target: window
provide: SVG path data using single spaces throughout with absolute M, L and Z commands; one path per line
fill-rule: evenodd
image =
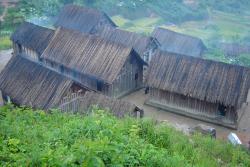
M 101 81 L 97 81 L 97 91 L 100 91 L 100 93 L 103 89 L 103 83 Z
M 219 114 L 219 115 L 224 117 L 225 115 L 226 117 L 226 108 L 227 110 L 226 106 L 219 104 L 218 108 Z

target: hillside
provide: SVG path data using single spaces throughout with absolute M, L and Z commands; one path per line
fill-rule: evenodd
M 224 142 L 202 137 L 198 135 L 192 136 L 187 136 L 169 127 L 165 124 L 156 124 L 150 120 L 137 120 L 130 118 L 118 119 L 106 113 L 106 111 L 94 107 L 90 115 L 81 115 L 63 114 L 53 110 L 51 114 L 47 114 L 43 111 L 35 111 L 25 108 L 13 108 L 13 105 L 0 108 L 0 166 L 98 166 L 152 166 L 156 167 L 169 166 L 206 166 L 210 167 L 217 166 L 250 166 L 249 154 L 240 148 L 231 145 Z
M 19 0 L 15 7 L 9 8 L 3 22 L 1 23 L 0 34 L 0 49 L 5 49 L 10 48 L 11 43 L 8 41 L 8 37 L 16 26 L 20 24 L 24 19 L 40 25 L 51 27 L 53 23 L 54 18 L 65 4 L 73 3 L 94 8 L 105 11 L 110 16 L 115 23 L 123 29 L 146 34 L 150 34 L 155 27 L 159 26 L 171 29 L 175 31 L 195 36 L 201 38 L 205 43 L 209 49 L 207 55 L 206 53 L 205 58 L 231 63 L 238 64 L 246 66 L 250 66 L 250 54 L 241 54 L 234 58 L 225 57 L 222 51 L 219 47 L 221 43 L 235 43 L 245 45 L 250 45 L 250 39 L 249 23 L 250 15 L 250 1 L 246 0 L 237 0 L 219 1 L 213 0 L 209 1 L 203 0 L 178 0 L 174 1 L 168 0 L 157 0 L 153 1 L 147 0 L 131 0 L 127 1 L 119 0 L 100 1 L 96 0 L 89 1 L 89 0 L 82 1 L 78 0 L 49 0 L 45 1 L 39 0 Z M 3 10 L 3 7 L 0 7 L 0 14 Z

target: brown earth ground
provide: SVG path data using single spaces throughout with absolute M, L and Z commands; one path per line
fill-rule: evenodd
M 149 96 L 144 94 L 144 89 L 137 91 L 128 95 L 122 98 L 133 103 L 144 110 L 145 117 L 149 117 L 161 122 L 162 121 L 169 123 L 169 125 L 173 126 L 179 130 L 183 131 L 184 133 L 188 133 L 189 129 L 199 124 L 210 126 L 216 129 L 217 137 L 218 139 L 227 140 L 227 136 L 228 136 L 230 132 L 232 132 L 236 133 L 244 145 L 247 145 L 248 141 L 250 141 L 250 110 L 249 112 L 245 112 L 243 117 L 239 126 L 239 130 L 233 130 L 225 127 L 219 126 L 201 121 L 183 116 L 169 112 L 146 105 L 144 103 L 148 97 Z

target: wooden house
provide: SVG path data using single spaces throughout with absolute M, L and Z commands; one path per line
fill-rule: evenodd
M 95 9 L 78 6 L 70 4 L 65 6 L 64 7 L 59 14 L 59 15 L 54 25 L 56 28 L 61 27 L 65 27 L 63 28 L 79 31 L 85 33 L 94 33 L 103 27 L 103 26 L 116 27 L 115 23 L 112 21 L 106 13 L 99 11 Z
M 161 28 L 156 28 L 152 34 L 152 36 L 156 38 L 159 42 L 161 45 L 161 50 L 173 53 L 190 56 L 197 57 L 202 57 L 203 53 L 206 49 L 206 48 L 204 44 L 201 39 L 191 36 L 175 32 L 167 29 Z
M 149 74 L 147 78 L 147 83 L 150 88 L 150 95 L 147 104 L 173 112 L 222 125 L 234 128 L 237 128 L 237 124 L 244 112 L 250 112 L 245 109 L 250 101 L 250 95 L 249 91 L 250 85 L 250 69 L 245 67 L 207 60 L 202 59 L 189 56 L 185 56 L 159 51 L 152 59 L 149 68 Z
M 114 115 L 120 118 L 125 116 L 142 117 L 143 117 L 143 110 L 142 110 L 133 104 L 124 100 L 116 99 L 100 94 L 94 92 L 90 92 L 88 91 L 82 96 L 80 96 L 72 100 L 71 97 L 68 102 L 63 101 L 62 105 L 58 106 L 63 112 L 67 112 L 80 113 L 85 114 L 92 111 L 93 107 L 95 107 L 107 110 Z
M 103 94 L 113 97 L 119 97 L 141 87 L 142 86 L 143 72 L 143 66 L 145 63 L 134 49 L 121 44 L 115 43 L 99 37 L 85 34 L 75 31 L 58 28 L 48 46 L 45 50 L 41 57 L 46 65 L 71 78 L 71 79 L 80 83 L 90 90 L 97 91 Z
M 147 36 L 133 32 L 125 31 L 127 30 L 122 30 L 118 28 L 113 28 L 106 26 L 99 31 L 96 34 L 108 40 L 118 43 L 122 44 L 129 47 L 133 47 L 136 52 L 144 59 L 144 61 L 148 63 L 151 58 L 156 50 L 160 45 L 158 41 L 154 38 L 149 36 Z
M 54 108 L 58 108 L 65 112 L 72 112 L 85 113 L 89 111 L 93 106 L 97 106 L 103 109 L 107 109 L 113 114 L 118 117 L 130 116 L 137 117 L 143 117 L 143 111 L 137 107 L 133 104 L 123 100 L 114 99 L 103 95 L 92 92 L 87 92 L 77 83 L 66 77 L 60 73 L 46 67 L 41 63 L 33 61 L 28 58 L 21 55 L 18 55 L 13 57 L 5 68 L 0 75 L 0 106 L 2 105 L 1 92 L 3 92 L 3 96 L 5 100 L 10 99 L 14 104 L 18 105 L 27 106 L 31 107 L 35 109 L 41 109 L 48 110 Z M 67 97 L 71 97 L 70 99 Z
M 18 55 L 12 57 L 12 58 L 0 75 L 0 90 L 2 91 L 4 99 L 7 100 L 7 97 L 10 97 L 11 101 L 16 104 L 20 105 L 24 105 L 36 108 L 43 109 L 47 109 L 55 107 L 59 105 L 63 97 L 72 92 L 72 89 L 75 87 L 73 81 L 61 75 L 56 72 L 51 70 L 44 67 L 40 64 L 20 55 Z
M 23 24 L 18 27 L 16 31 L 12 34 L 11 39 L 13 43 L 14 56 L 15 55 L 21 54 L 29 57 L 35 60 L 39 60 L 41 55 L 47 46 L 54 33 L 54 30 L 53 30 L 36 25 L 31 23 L 25 22 Z

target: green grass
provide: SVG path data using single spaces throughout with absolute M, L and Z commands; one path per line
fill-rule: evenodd
M 10 39 L 9 40 L 9 36 L 2 36 L 4 37 L 0 37 L 0 50 L 4 50 L 9 49 L 12 47 L 12 43 Z
M 250 54 L 241 54 L 238 58 L 239 62 L 241 62 L 240 65 L 246 66 L 250 67 Z
M 115 22 L 117 26 L 122 27 L 127 23 L 131 21 L 127 19 L 126 19 L 123 17 L 119 15 L 115 15 L 117 16 L 113 16 L 111 19 Z
M 149 18 L 147 17 L 134 20 L 130 20 L 123 17 L 119 15 L 115 16 L 113 16 L 112 19 L 120 28 L 130 31 L 135 32 L 147 34 L 150 34 L 153 30 L 157 24 L 158 25 L 161 24 L 163 21 L 163 19 L 159 17 L 153 17 Z
M 182 23 L 178 25 L 172 26 L 168 26 L 164 24 L 164 20 L 160 17 L 144 18 L 133 20 L 126 19 L 121 16 L 116 16 L 112 17 L 113 21 L 122 28 L 130 31 L 144 33 L 149 34 L 153 31 L 154 27 L 159 26 L 167 28 L 178 32 L 187 34 L 201 38 L 208 46 L 216 41 L 219 42 L 219 41 L 238 42 L 245 38 L 246 36 L 250 34 L 250 30 L 249 29 L 250 25 L 249 21 L 250 19 L 250 15 L 244 15 L 246 16 L 241 15 L 233 14 L 217 11 L 211 11 L 209 15 L 209 19 L 200 21 L 190 21 Z
M 227 13 L 216 11 L 212 11 L 211 13 L 210 11 L 209 19 L 204 21 L 195 21 L 185 22 L 175 27 L 174 27 L 176 31 L 184 33 L 202 38 L 206 43 L 209 43 L 209 40 L 213 39 L 215 37 L 220 38 L 220 40 L 231 42 L 237 42 L 244 38 L 249 32 L 249 28 L 250 24 L 249 22 L 250 16 L 245 16 L 234 14 Z M 165 26 L 168 28 L 173 29 L 173 27 L 169 27 Z
M 171 166 L 198 166 L 196 167 L 205 166 L 211 167 L 216 166 L 250 166 L 249 154 L 240 148 L 223 142 L 197 135 L 189 137 L 171 128 L 164 124 L 155 124 L 155 122 L 150 120 L 138 120 L 130 118 L 118 119 L 95 107 L 91 115 L 82 115 L 64 114 L 54 111 L 50 114 L 40 111 L 33 111 L 26 108 L 13 108 L 13 106 L 0 107 L 0 166 L 99 166 L 150 166 L 154 167 Z

